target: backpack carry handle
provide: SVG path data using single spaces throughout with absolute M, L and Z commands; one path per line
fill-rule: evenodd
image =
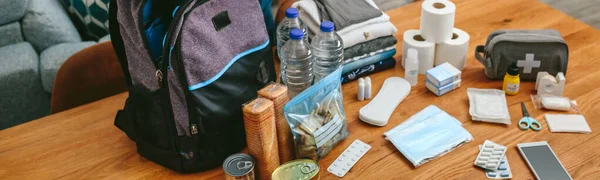
M 125 110 L 118 110 L 115 118 L 114 125 L 124 132 L 130 139 L 137 142 L 138 138 L 135 128 L 135 127 L 131 114 L 130 109 L 126 105 L 124 109 Z M 130 100 L 128 97 L 125 104 L 129 104 Z

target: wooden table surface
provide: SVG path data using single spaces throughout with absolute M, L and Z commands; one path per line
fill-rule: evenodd
M 487 140 L 508 146 L 507 156 L 515 179 L 533 179 L 532 174 L 515 147 L 519 142 L 548 141 L 555 153 L 574 179 L 600 179 L 600 122 L 596 119 L 600 114 L 600 70 L 600 35 L 599 31 L 536 0 L 454 0 L 457 10 L 455 26 L 468 32 L 471 36 L 467 67 L 463 71 L 461 88 L 441 97 L 437 97 L 424 88 L 424 76 L 419 76 L 419 85 L 413 88 L 410 94 L 398 107 L 386 127 L 374 127 L 358 120 L 358 110 L 369 101 L 356 101 L 356 81 L 343 86 L 346 113 L 350 135 L 320 161 L 322 179 L 339 179 L 325 170 L 345 148 L 357 138 L 373 147 L 346 175 L 343 179 L 485 179 L 484 171 L 472 165 L 478 151 L 477 146 Z M 0 179 L 223 179 L 221 167 L 206 172 L 182 175 L 157 165 L 137 154 L 135 144 L 113 125 L 113 120 L 118 109 L 122 108 L 128 94 L 124 93 L 109 98 L 8 129 L 0 131 Z M 522 82 L 520 94 L 506 97 L 513 124 L 508 126 L 488 123 L 472 122 L 468 112 L 469 105 L 466 91 L 467 87 L 486 88 L 501 88 L 502 81 L 489 81 L 484 74 L 484 67 L 472 57 L 474 46 L 484 44 L 488 33 L 498 29 L 539 29 L 550 28 L 559 30 L 569 46 L 570 56 L 565 95 L 577 101 L 593 132 L 589 134 L 551 133 L 543 116 L 547 112 L 534 109 L 529 97 L 534 91 L 534 82 Z M 464 127 L 474 136 L 475 140 L 445 155 L 415 169 L 392 144 L 383 138 L 382 134 L 432 103 L 464 123 Z M 387 12 L 398 29 L 398 52 L 401 48 L 402 33 L 407 29 L 419 29 L 420 2 Z M 524 100 L 531 115 L 545 127 L 539 132 L 520 130 L 516 124 L 521 117 L 520 104 Z M 394 69 L 372 75 L 374 92 L 378 92 L 384 80 L 391 76 L 403 76 L 403 70 L 398 66 Z M 397 53 L 397 60 L 402 56 Z

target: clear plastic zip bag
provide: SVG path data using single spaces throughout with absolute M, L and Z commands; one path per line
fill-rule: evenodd
M 577 105 L 576 101 L 570 99 L 566 97 L 551 95 L 545 94 L 543 95 L 531 95 L 531 98 L 535 108 L 538 109 L 542 108 L 550 110 L 565 111 L 580 113 L 579 107 Z
M 295 97 L 284 107 L 284 113 L 287 121 L 292 131 L 296 152 L 296 157 L 310 159 L 317 161 L 329 153 L 333 147 L 348 136 L 346 117 L 343 108 L 341 89 L 341 68 L 338 69 Z

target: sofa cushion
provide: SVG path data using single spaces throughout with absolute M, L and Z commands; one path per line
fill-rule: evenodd
M 28 4 L 28 0 L 0 0 L 0 25 L 3 25 L 12 22 L 17 21 L 22 18 L 27 8 Z
M 81 25 L 80 29 L 82 33 L 88 36 L 92 39 L 97 40 L 106 35 L 109 34 L 108 29 L 108 10 L 109 0 L 61 0 L 64 4 L 72 18 L 73 21 L 78 21 L 77 24 Z
M 12 23 L 0 26 L 0 47 L 11 44 L 15 44 L 23 41 L 23 39 L 21 31 L 21 27 L 19 22 L 14 22 Z
M 43 51 L 40 55 L 40 65 L 41 77 L 43 88 L 48 93 L 52 92 L 52 86 L 57 72 L 60 67 L 70 56 L 83 49 L 89 46 L 96 44 L 96 42 L 88 41 L 89 42 L 69 43 L 65 43 L 56 45 L 49 48 Z
M 81 38 L 77 30 L 72 23 L 65 10 L 58 0 L 30 0 L 29 7 L 22 20 L 23 35 L 26 41 L 30 42 L 37 51 L 40 52 L 51 46 L 62 43 L 73 42 L 81 42 Z
M 103 37 L 98 40 L 98 43 L 109 41 L 111 41 L 111 39 L 110 35 L 107 35 Z
M 29 43 L 25 42 L 0 47 L 0 92 L 2 92 L 2 98 L 0 98 L 0 130 L 35 119 L 48 115 L 50 111 L 50 94 L 44 91 L 41 84 L 40 75 L 38 70 L 39 66 L 39 62 L 37 53 Z

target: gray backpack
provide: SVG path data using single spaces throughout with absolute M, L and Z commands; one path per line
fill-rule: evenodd
M 242 104 L 257 96 L 257 91 L 275 78 L 271 47 L 262 12 L 257 0 L 112 0 L 110 4 L 110 29 L 112 42 L 124 72 L 129 93 L 124 109 L 118 112 L 114 124 L 125 132 L 137 145 L 138 152 L 144 157 L 163 166 L 181 172 L 196 172 L 220 166 L 226 157 L 241 150 L 245 145 L 245 132 L 241 108 Z
M 545 71 L 555 76 L 558 72 L 562 72 L 566 75 L 568 60 L 568 47 L 559 32 L 555 30 L 499 30 L 491 33 L 488 37 L 485 46 L 476 46 L 475 58 L 485 66 L 485 73 L 488 78 L 498 80 L 503 79 L 508 67 L 514 62 L 519 66 L 520 75 L 520 79 L 524 81 L 536 81 L 537 74 L 541 71 Z

